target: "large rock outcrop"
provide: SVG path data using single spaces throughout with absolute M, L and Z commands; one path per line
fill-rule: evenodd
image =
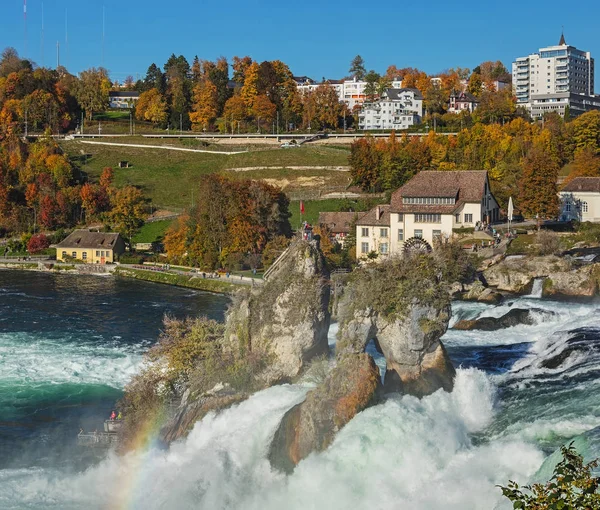
M 533 280 L 537 278 L 544 278 L 543 297 L 570 298 L 590 298 L 596 295 L 598 291 L 600 276 L 600 264 L 594 264 L 575 268 L 567 257 L 547 256 L 539 256 L 537 257 L 509 257 L 497 264 L 486 269 L 483 274 L 489 285 L 503 291 L 521 294 L 526 294 L 530 292 L 533 284 Z
M 374 403 L 380 383 L 379 371 L 373 360 L 368 354 L 363 353 L 355 355 L 351 354 L 339 359 L 336 366 L 318 387 L 309 392 L 304 402 L 295 406 L 285 414 L 272 442 L 269 454 L 269 458 L 273 466 L 285 472 L 291 472 L 298 463 L 312 452 L 325 450 L 332 442 L 337 432 L 359 412 Z
M 274 357 L 264 375 L 269 384 L 288 381 L 298 376 L 311 359 L 328 351 L 327 335 L 330 323 L 329 302 L 330 296 L 329 273 L 323 256 L 316 241 L 296 241 L 289 248 L 263 286 L 255 288 L 237 299 L 228 314 L 226 327 L 225 344 L 233 349 L 240 349 L 250 352 L 265 352 Z
M 456 323 L 453 328 L 459 330 L 471 330 L 494 331 L 520 325 L 532 325 L 542 320 L 550 318 L 555 314 L 552 312 L 537 308 L 528 309 L 514 308 L 505 314 L 499 317 L 484 317 L 472 320 L 463 320 Z
M 386 391 L 399 391 L 421 397 L 441 389 L 451 391 L 455 374 L 454 368 L 440 340 L 447 329 L 450 317 L 450 301 L 447 287 L 439 280 L 437 267 L 431 259 L 424 258 L 416 267 L 408 260 L 396 260 L 358 271 L 351 278 L 339 306 L 340 328 L 338 334 L 337 350 L 340 355 L 363 352 L 370 340 L 376 339 L 387 363 L 384 385 Z

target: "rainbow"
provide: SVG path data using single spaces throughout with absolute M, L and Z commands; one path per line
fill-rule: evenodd
M 141 507 L 136 500 L 136 495 L 142 493 L 144 487 L 150 486 L 153 482 L 151 476 L 150 463 L 146 462 L 148 452 L 158 446 L 158 434 L 163 421 L 161 413 L 157 413 L 154 418 L 148 420 L 138 428 L 135 435 L 127 444 L 128 453 L 124 456 L 117 484 L 107 501 L 106 510 L 125 510 Z

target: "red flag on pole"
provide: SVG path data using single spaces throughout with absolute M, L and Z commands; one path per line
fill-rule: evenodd
M 300 213 L 303 214 L 304 214 L 305 210 L 303 201 L 300 201 Z

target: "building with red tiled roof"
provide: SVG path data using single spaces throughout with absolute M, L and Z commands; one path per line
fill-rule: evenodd
M 343 246 L 346 238 L 353 227 L 354 223 L 358 217 L 359 213 L 355 212 L 320 212 L 318 223 L 319 225 L 327 228 L 331 233 L 332 240 L 337 242 Z
M 490 189 L 487 171 L 422 171 L 391 195 L 391 205 L 380 205 L 360 217 L 357 222 L 357 257 L 363 257 L 374 251 L 383 255 L 402 253 L 406 240 L 417 237 L 433 247 L 435 238 L 450 238 L 456 228 L 474 227 L 480 224 L 494 222 L 499 219 L 499 206 Z
M 600 222 L 600 177 L 576 177 L 565 185 L 559 194 L 561 201 L 561 212 L 560 219 L 564 221 L 569 221 L 574 220 L 581 221 Z

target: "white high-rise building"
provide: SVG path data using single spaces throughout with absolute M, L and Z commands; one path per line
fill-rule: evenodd
M 573 46 L 567 45 L 563 34 L 558 45 L 542 48 L 537 52 L 524 57 L 518 57 L 512 65 L 512 74 L 513 86 L 517 99 L 517 105 L 526 107 L 535 119 L 552 110 L 564 116 L 567 105 L 572 115 L 577 115 L 591 109 L 600 108 L 600 97 L 594 96 L 594 60 L 589 52 L 581 51 Z

